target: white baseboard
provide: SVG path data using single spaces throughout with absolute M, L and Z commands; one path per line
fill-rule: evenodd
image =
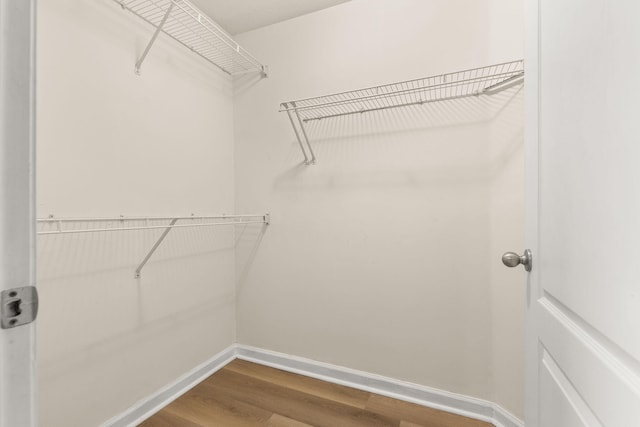
M 524 427 L 525 425 L 523 421 L 516 417 L 498 404 L 492 403 L 494 411 L 494 417 L 493 424 L 498 427 Z
M 377 375 L 303 358 L 243 345 L 233 345 L 147 398 L 140 401 L 123 413 L 103 423 L 100 427 L 134 427 L 186 392 L 203 380 L 237 358 L 330 382 L 441 410 L 492 423 L 497 427 L 524 427 L 523 422 L 498 405 L 488 401 Z
M 492 423 L 497 427 L 524 427 L 523 422 L 498 405 L 491 402 L 441 390 L 377 375 L 307 359 L 244 345 L 236 345 L 237 358 L 334 383 L 437 409 Z
M 132 427 L 136 426 L 185 393 L 209 376 L 225 366 L 236 358 L 236 346 L 232 345 L 202 364 L 198 366 L 148 397 L 138 402 L 124 412 L 104 422 L 100 427 Z

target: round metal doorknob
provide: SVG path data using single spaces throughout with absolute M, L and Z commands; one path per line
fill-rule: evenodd
M 531 271 L 532 265 L 532 257 L 530 249 L 526 249 L 523 255 L 519 255 L 513 252 L 507 252 L 503 254 L 502 259 L 503 264 L 508 267 L 515 267 L 521 264 L 524 266 L 526 271 Z

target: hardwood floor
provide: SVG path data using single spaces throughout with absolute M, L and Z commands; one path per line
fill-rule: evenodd
M 318 427 L 489 427 L 491 424 L 358 390 L 325 382 L 240 360 L 235 360 L 184 395 L 141 424 L 142 427 Z

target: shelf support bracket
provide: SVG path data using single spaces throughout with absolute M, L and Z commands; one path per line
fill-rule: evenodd
M 141 56 L 138 60 L 135 65 L 135 73 L 140 76 L 140 70 L 141 66 L 154 43 L 158 35 L 162 29 L 166 22 L 174 6 L 174 2 L 171 1 L 167 10 L 161 21 L 157 27 L 152 37 Z
M 489 95 L 493 95 L 500 92 L 508 89 L 512 87 L 524 83 L 524 71 L 518 74 L 488 87 L 484 88 L 481 94 Z
M 308 165 L 309 163 L 309 159 L 305 149 L 304 149 L 302 141 L 299 133 L 296 126 L 292 115 L 287 103 L 282 104 L 285 108 L 295 134 L 301 150 L 303 152 L 304 158 L 304 163 Z
M 141 271 L 146 264 L 161 244 L 178 220 L 180 218 L 174 218 L 163 232 L 162 234 L 153 246 L 149 252 L 143 260 L 138 266 L 135 271 L 135 278 L 138 279 L 141 277 Z
M 304 123 L 299 114 L 296 106 L 295 102 L 290 102 L 290 105 L 293 107 L 294 113 L 299 123 L 304 140 L 311 156 L 310 162 L 307 157 L 305 153 L 305 164 L 309 165 L 310 164 L 315 164 L 316 158 L 313 150 L 309 141 L 309 139 L 304 126 Z M 294 128 L 295 130 L 295 125 Z

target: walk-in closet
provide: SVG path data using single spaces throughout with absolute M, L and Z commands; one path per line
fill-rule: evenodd
M 640 65 L 631 55 L 638 6 L 516 0 L 0 0 L 0 72 L 4 208 L 0 215 L 6 241 L 1 247 L 2 299 L 0 427 L 249 426 L 292 427 L 525 427 L 634 426 L 640 417 L 638 318 L 639 303 L 631 266 L 620 266 L 614 254 L 639 252 L 615 230 L 630 230 L 640 206 L 626 196 L 635 177 L 622 165 L 637 154 L 629 113 L 639 101 L 618 90 Z M 598 149 L 597 138 L 622 141 L 607 151 Z M 615 219 L 601 206 L 618 206 L 621 218 Z M 612 400 L 599 396 L 597 383 L 611 391 Z

